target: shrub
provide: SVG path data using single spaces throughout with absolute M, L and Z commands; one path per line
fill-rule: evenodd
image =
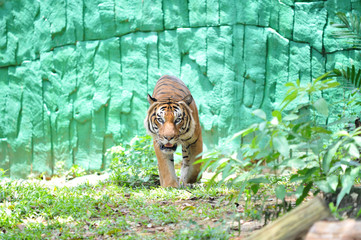
M 121 144 L 112 148 L 108 150 L 107 155 L 110 155 L 111 157 L 110 169 L 112 170 L 112 180 L 122 185 L 130 186 L 159 184 L 158 172 L 157 165 L 157 161 L 153 147 L 152 140 L 151 136 L 143 136 L 139 137 L 137 136 L 131 140 L 129 144 Z
M 326 125 L 322 125 L 318 119 L 322 117 L 327 117 L 329 113 L 327 101 L 322 97 L 321 91 L 337 87 L 339 83 L 332 79 L 327 79 L 334 73 L 330 72 L 321 76 L 305 86 L 301 86 L 300 82 L 286 84 L 288 91 L 278 110 L 274 110 L 270 117 L 262 110 L 258 109 L 253 112 L 261 121 L 235 134 L 232 139 L 241 138 L 246 142 L 240 146 L 238 155 L 223 154 L 219 151 L 205 154 L 203 161 L 203 171 L 208 168 L 216 173 L 211 181 L 215 180 L 217 176 L 222 175 L 221 182 L 240 187 L 241 194 L 247 185 L 252 185 L 252 189 L 258 189 L 257 185 L 264 183 L 269 183 L 270 175 L 265 176 L 261 174 L 265 168 L 271 168 L 277 173 L 283 173 L 287 172 L 291 175 L 288 181 L 296 186 L 294 190 L 286 189 L 284 182 L 274 182 L 276 196 L 281 199 L 285 198 L 286 194 L 296 194 L 298 205 L 308 195 L 311 190 L 316 194 L 320 191 L 327 192 L 335 192 L 337 188 L 342 188 L 337 200 L 337 205 L 350 190 L 355 180 L 360 174 L 360 164 L 356 161 L 360 156 L 358 148 L 361 147 L 360 129 L 350 132 L 343 130 L 334 133 L 328 129 Z

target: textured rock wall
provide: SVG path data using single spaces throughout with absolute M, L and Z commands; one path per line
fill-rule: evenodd
M 65 161 L 67 168 L 76 163 L 87 169 L 99 169 L 105 166 L 104 152 L 114 144 L 131 139 L 134 135 L 144 133 L 143 122 L 147 107 L 146 94 L 151 92 L 160 75 L 169 74 L 180 77 L 189 87 L 197 103 L 207 146 L 215 144 L 254 121 L 251 112 L 258 107 L 270 112 L 282 97 L 285 90 L 283 83 L 300 78 L 302 83 L 307 83 L 314 77 L 333 67 L 335 63 L 346 64 L 352 59 L 360 60 L 360 52 L 353 50 L 341 50 L 348 45 L 337 42 L 329 36 L 331 30 L 328 23 L 337 20 L 335 12 L 359 12 L 361 6 L 360 1 L 350 0 L 307 1 L 281 0 L 102 0 L 83 1 L 79 0 L 12 0 L 0 0 L 0 168 L 8 169 L 12 177 L 23 177 L 30 173 L 52 172 L 57 161 Z

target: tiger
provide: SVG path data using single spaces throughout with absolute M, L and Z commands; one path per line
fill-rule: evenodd
M 197 106 L 188 88 L 181 80 L 174 76 L 164 75 L 156 83 L 152 96 L 148 94 L 147 99 L 150 105 L 144 123 L 145 128 L 149 135 L 153 137 L 153 144 L 157 159 L 161 187 L 179 187 L 188 185 L 197 182 L 201 169 L 201 163 L 194 164 L 197 160 L 201 159 L 201 154 L 203 150 L 203 141 Z M 174 154 L 178 145 L 182 145 L 182 162 L 179 182 L 174 167 Z

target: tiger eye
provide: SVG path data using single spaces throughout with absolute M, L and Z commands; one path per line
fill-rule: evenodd
M 175 121 L 176 124 L 180 123 L 182 119 L 181 118 L 177 118 Z
M 157 121 L 162 124 L 164 123 L 163 119 L 161 118 L 157 118 Z

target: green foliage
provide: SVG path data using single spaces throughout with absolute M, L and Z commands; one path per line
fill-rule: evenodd
M 353 65 L 350 67 L 346 67 L 346 69 L 334 69 L 333 71 L 335 75 L 335 76 L 340 77 L 344 79 L 352 84 L 357 88 L 360 88 L 361 86 L 361 69 L 356 70 L 355 66 Z
M 284 184 L 275 182 L 275 194 L 280 199 L 284 199 L 287 194 L 294 194 L 297 198 L 296 204 L 301 203 L 313 189 L 314 195 L 321 190 L 325 192 L 334 192 L 338 188 L 342 188 L 337 200 L 337 207 L 345 194 L 349 192 L 357 176 L 360 176 L 360 164 L 355 160 L 360 157 L 358 149 L 361 145 L 360 131 L 356 130 L 351 132 L 343 130 L 333 133 L 326 126 L 319 123 L 318 119 L 325 118 L 329 115 L 328 104 L 326 100 L 322 98 L 320 92 L 337 87 L 339 83 L 327 77 L 333 76 L 333 72 L 328 72 L 310 83 L 303 86 L 299 81 L 287 83 L 288 90 L 278 110 L 274 110 L 270 117 L 260 109 L 254 111 L 254 115 L 258 117 L 260 121 L 234 135 L 231 140 L 241 137 L 243 141 L 238 154 L 223 154 L 221 151 L 205 154 L 203 171 L 207 168 L 215 172 L 215 176 L 210 181 L 214 181 L 221 174 L 220 183 L 226 183 L 238 187 L 242 194 L 246 186 L 258 184 L 268 184 L 271 176 L 262 174 L 267 168 L 277 173 L 287 173 L 291 175 L 289 182 L 295 185 L 294 189 L 286 189 Z
M 176 234 L 172 239 L 181 240 L 196 240 L 200 239 L 205 240 L 226 240 L 230 238 L 230 234 L 225 230 L 223 226 L 219 227 L 212 228 L 208 226 L 207 228 L 203 230 L 197 229 L 194 230 L 190 229 L 185 229 Z
M 352 40 L 351 44 L 352 44 L 356 47 L 361 47 L 361 18 L 355 14 L 350 13 L 348 17 L 344 12 L 338 12 L 337 15 L 342 22 L 341 24 L 334 23 L 330 24 L 335 28 L 340 29 L 332 34 L 333 37 L 343 39 Z
M 0 181 L 0 239 L 227 239 L 231 233 L 224 230 L 229 228 L 227 223 L 218 217 L 231 218 L 234 205 L 230 202 L 216 205 L 219 195 L 226 195 L 230 192 L 225 188 L 213 188 L 209 190 L 201 187 L 190 189 L 138 188 L 121 186 L 108 182 L 97 185 L 83 185 L 76 187 L 67 187 L 59 182 L 57 188 L 52 184 L 47 186 L 41 184 L 39 180 L 23 181 Z M 209 198 L 209 194 L 213 195 L 212 202 Z M 220 227 L 207 227 L 216 225 Z
M 351 40 L 350 44 L 351 44 L 356 48 L 361 48 L 361 18 L 354 14 L 349 13 L 349 16 L 342 12 L 338 12 L 337 15 L 342 22 L 342 24 L 338 24 L 334 23 L 330 25 L 339 30 L 334 32 L 332 37 L 343 39 Z M 350 66 L 352 67 L 347 67 L 343 69 L 334 69 L 334 73 L 336 77 L 341 77 L 351 83 L 357 88 L 361 88 L 361 69 L 356 70 L 355 65 Z
M 349 207 L 340 209 L 336 206 L 335 206 L 333 202 L 331 202 L 330 201 L 329 206 L 330 211 L 335 218 L 341 221 L 345 219 L 342 215 L 342 211 L 343 212 L 350 209 L 351 207 L 350 205 Z
M 93 171 L 87 171 L 82 167 L 76 164 L 74 164 L 69 168 L 71 169 L 66 169 L 65 165 L 65 161 L 57 161 L 54 167 L 54 175 L 51 177 L 63 177 L 67 180 L 70 180 L 79 177 L 84 176 L 92 172 Z M 45 172 L 38 175 L 31 175 L 27 178 L 32 179 L 45 179 L 48 174 Z
M 107 154 L 111 156 L 111 161 L 110 168 L 112 171 L 112 180 L 122 185 L 130 186 L 141 185 L 151 185 L 159 183 L 158 176 L 157 161 L 153 147 L 152 138 L 149 136 L 143 136 L 141 137 L 136 137 L 131 140 L 130 144 L 122 144 L 118 146 L 113 147 L 109 150 Z
M 86 170 L 80 166 L 75 164 L 69 169 L 70 170 L 66 172 L 66 176 L 69 178 L 74 178 L 83 176 L 87 174 Z
M 6 175 L 7 170 L 2 169 L 1 167 L 0 170 L 0 179 L 3 178 L 7 177 L 7 173 Z

